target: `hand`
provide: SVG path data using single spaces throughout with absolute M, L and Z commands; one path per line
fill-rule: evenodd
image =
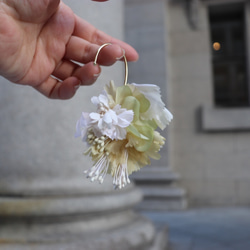
M 7 79 L 17 84 L 28 85 L 32 86 L 46 96 L 50 98 L 68 99 L 74 95 L 79 85 L 89 85 L 95 82 L 101 70 L 99 66 L 93 64 L 94 59 L 99 46 L 108 42 L 113 44 L 106 47 L 102 50 L 98 59 L 98 64 L 103 65 L 111 65 L 123 56 L 124 50 L 128 61 L 134 61 L 138 59 L 138 55 L 136 51 L 127 44 L 104 33 L 74 14 L 71 9 L 59 0 L 46 0 L 40 1 L 18 0 L 0 0 L 0 74 Z M 106 0 L 95 0 L 101 2 Z

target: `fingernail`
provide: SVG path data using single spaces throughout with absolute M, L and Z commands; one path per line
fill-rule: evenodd
M 101 72 L 101 68 L 97 63 L 97 65 L 99 69 L 100 70 L 96 71 L 97 73 L 93 74 L 94 81 L 95 80 L 100 76 Z M 98 73 L 98 72 L 99 72 L 100 73 Z
M 80 87 L 81 83 L 79 80 L 74 87 L 75 91 L 76 90 Z
M 78 85 L 74 86 L 74 89 L 77 90 L 80 86 L 81 85 Z
M 121 49 L 122 53 L 122 56 L 115 59 L 117 60 L 121 60 L 125 55 L 125 51 L 122 47 Z
M 99 74 L 95 74 L 93 75 L 94 79 L 96 79 L 100 76 L 100 72 Z

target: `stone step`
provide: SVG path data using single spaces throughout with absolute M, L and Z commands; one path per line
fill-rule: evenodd
M 161 199 L 156 200 L 146 199 L 136 206 L 136 210 L 141 211 L 181 211 L 187 209 L 188 203 L 187 205 L 187 200 L 184 198 L 177 200 L 159 200 Z
M 186 195 L 186 191 L 183 189 L 178 187 L 170 186 L 172 187 L 163 186 L 149 187 L 145 187 L 141 186 L 141 188 L 143 192 L 144 197 L 151 198 L 159 198 L 157 197 L 164 199 L 178 199 L 181 197 L 185 197 Z
M 144 210 L 148 211 L 149 210 L 161 211 L 174 210 L 183 210 L 187 208 L 186 191 L 183 189 L 178 187 L 172 186 L 166 186 L 146 187 L 140 186 L 142 190 L 144 198 L 142 202 L 137 205 L 137 209 L 142 211 Z
M 143 200 L 137 207 L 137 209 L 142 211 L 145 210 L 163 211 L 172 210 L 182 210 L 187 208 L 186 192 L 184 189 L 177 186 L 180 176 L 176 173 L 169 167 L 154 167 L 146 167 L 141 170 L 133 175 L 133 179 L 137 186 L 142 190 L 143 194 Z
M 166 168 L 160 167 L 157 168 L 153 167 L 151 168 L 145 168 L 138 172 L 134 173 L 131 177 L 135 182 L 140 184 L 143 183 L 148 183 L 146 184 L 153 183 L 163 183 L 171 183 L 179 180 L 180 178 L 181 177 L 170 168 Z

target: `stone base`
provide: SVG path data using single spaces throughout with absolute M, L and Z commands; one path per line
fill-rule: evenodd
M 67 250 L 118 250 L 139 250 L 152 249 L 155 235 L 155 229 L 151 222 L 141 216 L 131 213 L 130 216 L 131 221 L 126 225 L 102 232 L 92 234 L 90 233 L 86 234 L 81 232 L 81 223 L 85 228 L 85 222 L 78 222 L 78 230 L 76 233 L 76 225 L 66 226 L 62 224 L 62 228 L 67 228 L 68 230 L 59 229 L 59 233 L 52 228 L 51 232 L 47 231 L 47 234 L 36 235 L 36 240 L 34 237 L 34 231 L 32 230 L 26 236 L 26 240 L 15 240 L 14 231 L 12 237 L 8 237 L 9 239 L 0 238 L 0 246 L 1 250 Z M 28 233 L 27 228 L 24 228 L 24 233 Z M 29 236 L 33 235 L 33 239 Z M 19 228 L 20 231 L 23 228 Z
M 154 241 L 152 246 L 144 250 L 168 250 L 168 229 L 166 226 L 165 228 L 157 229 L 156 228 L 156 233 Z
M 166 250 L 163 248 L 159 248 L 159 240 L 154 226 L 149 220 L 134 212 L 132 207 L 141 200 L 141 192 L 132 185 L 118 192 L 111 191 L 89 195 L 47 196 L 40 196 L 36 197 L 26 193 L 27 196 L 19 197 L 0 197 L 0 249 L 5 250 L 114 250 Z

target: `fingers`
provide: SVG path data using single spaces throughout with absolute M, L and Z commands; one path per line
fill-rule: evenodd
M 63 100 L 72 98 L 76 92 L 80 85 L 80 81 L 75 77 L 72 77 L 68 78 L 62 82 L 61 82 L 54 78 L 50 77 L 47 80 L 38 86 L 34 88 L 47 97 L 53 99 L 61 99 Z
M 91 61 L 94 61 L 99 45 L 93 44 L 85 40 L 75 36 L 72 36 L 69 41 L 66 48 L 65 58 L 69 60 L 72 60 L 83 63 L 87 63 Z M 122 57 L 124 53 L 123 49 L 118 45 L 116 44 L 112 44 L 102 49 L 98 58 L 98 64 L 102 65 L 109 66 L 115 63 L 118 59 L 122 58 Z
M 97 79 L 101 72 L 101 69 L 99 65 L 94 65 L 94 63 L 90 62 L 84 65 L 85 66 L 80 66 L 72 62 L 68 61 L 63 61 L 56 69 L 52 74 L 53 76 L 62 81 L 72 76 L 77 77 L 80 81 L 82 86 L 83 85 L 90 85 L 94 83 Z
M 118 39 L 116 39 L 97 29 L 95 27 L 84 20 L 76 16 L 76 20 L 75 29 L 73 35 L 94 44 L 99 46 L 105 43 L 110 43 L 119 45 L 121 48 L 125 50 L 126 57 L 128 61 L 134 61 L 138 60 L 138 54 L 135 49 L 126 43 Z
M 68 62 L 63 62 L 53 74 L 57 78 L 50 77 L 44 82 L 38 86 L 35 87 L 37 90 L 49 98 L 56 99 L 68 99 L 73 97 L 80 85 L 90 85 L 94 83 L 100 74 L 101 70 L 99 65 L 95 65 L 91 62 L 81 67 L 74 67 L 70 63 L 70 67 Z M 69 65 L 68 74 L 73 76 L 63 75 L 63 69 L 67 68 Z M 58 76 L 61 76 L 62 81 L 58 80 Z M 72 70 L 72 74 L 70 74 L 70 70 Z
M 72 76 L 75 71 L 75 70 L 80 66 L 70 61 L 66 60 L 62 60 L 61 62 L 56 68 L 52 74 L 52 75 L 61 80 L 64 80 L 69 77 Z
M 94 65 L 93 62 L 89 62 L 91 63 L 86 64 L 82 67 L 78 67 L 73 74 L 73 76 L 79 78 L 81 82 L 81 85 L 90 85 L 94 83 L 97 79 L 101 72 L 101 69 L 99 65 Z

